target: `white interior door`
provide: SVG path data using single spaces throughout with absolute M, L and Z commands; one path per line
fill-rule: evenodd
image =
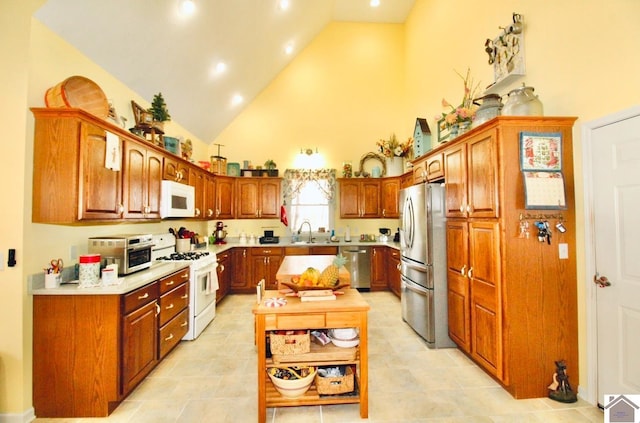
M 604 394 L 640 394 L 640 150 L 640 115 L 634 115 L 593 129 L 591 137 L 592 163 L 586 163 L 592 173 L 593 199 L 591 204 L 596 277 L 606 277 L 611 286 L 602 286 L 595 284 L 597 343 L 597 401 L 602 405 Z

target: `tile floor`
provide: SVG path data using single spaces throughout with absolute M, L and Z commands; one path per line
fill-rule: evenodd
M 603 412 L 581 400 L 573 404 L 564 404 L 547 399 L 515 400 L 494 381 L 456 349 L 430 350 L 401 319 L 399 300 L 389 292 L 362 293 L 371 305 L 369 317 L 370 385 L 368 422 L 455 423 L 507 423 L 603 422 Z M 253 339 L 253 316 L 250 309 L 256 297 L 250 295 L 232 295 L 224 299 L 218 306 L 216 318 L 197 340 L 182 342 L 108 418 L 80 419 L 36 419 L 35 423 L 82 423 L 97 422 L 120 423 L 184 423 L 209 422 L 240 423 L 257 421 L 256 357 Z M 358 404 L 267 409 L 267 423 L 348 423 L 361 422 Z

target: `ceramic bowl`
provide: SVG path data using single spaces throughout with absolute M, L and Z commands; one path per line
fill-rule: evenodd
M 283 397 L 290 398 L 297 398 L 302 396 L 309 388 L 314 380 L 316 373 L 316 367 L 311 367 L 308 375 L 304 377 L 295 379 L 282 379 L 275 376 L 278 368 L 273 368 L 269 369 L 268 374 L 272 381 L 276 389 Z
M 329 334 L 329 338 L 334 345 L 338 347 L 345 348 L 351 348 L 357 346 L 359 343 L 359 338 L 357 337 L 353 339 L 347 340 L 338 339 L 333 337 Z
M 354 328 L 339 328 L 329 330 L 329 336 L 336 339 L 343 340 L 351 340 L 358 337 L 358 331 Z

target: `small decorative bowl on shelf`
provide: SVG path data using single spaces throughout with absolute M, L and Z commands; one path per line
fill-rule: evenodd
M 267 370 L 268 374 L 276 389 L 283 397 L 290 398 L 297 398 L 305 394 L 313 382 L 316 374 L 316 367 L 292 367 L 282 368 L 274 367 Z

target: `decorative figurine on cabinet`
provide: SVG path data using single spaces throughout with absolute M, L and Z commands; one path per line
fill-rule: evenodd
M 431 150 L 431 132 L 426 119 L 422 118 L 417 118 L 416 120 L 413 137 L 414 139 L 414 158 L 417 158 L 425 154 Z

